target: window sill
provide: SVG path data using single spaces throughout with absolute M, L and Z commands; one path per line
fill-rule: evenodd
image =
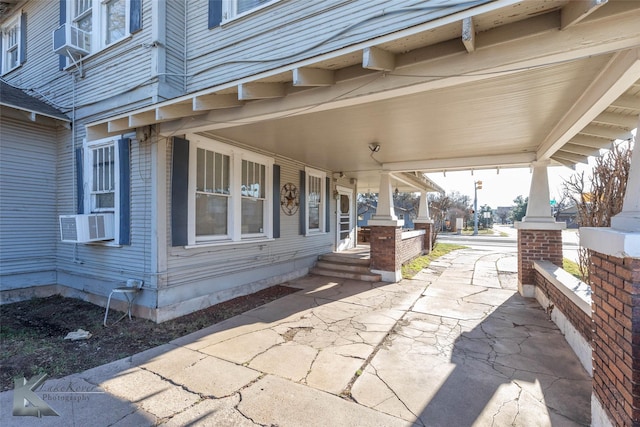
M 107 247 L 120 248 L 124 246 L 113 241 L 93 241 L 95 242 L 89 242 L 84 244 L 90 246 L 103 247 Z
M 203 248 L 224 246 L 241 245 L 272 242 L 276 240 L 273 238 L 255 238 L 253 239 L 247 239 L 239 241 L 227 241 L 229 240 L 221 241 L 217 241 L 197 243 L 193 245 L 188 245 L 182 247 L 185 249 L 192 249 Z
M 268 8 L 280 2 L 282 0 L 272 0 L 272 1 L 256 7 L 254 8 L 226 19 L 223 19 L 220 24 L 220 27 L 223 27 L 236 21 L 238 21 L 253 14 Z
M 321 232 L 307 232 L 305 235 L 305 237 L 324 236 L 325 236 L 329 233 L 323 231 Z
M 2 72 L 1 76 L 3 76 L 3 77 L 8 74 L 20 68 L 21 68 L 22 64 L 20 64 L 12 68 Z

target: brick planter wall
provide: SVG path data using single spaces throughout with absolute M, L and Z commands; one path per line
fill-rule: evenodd
M 592 318 L 581 309 L 554 285 L 550 282 L 541 274 L 538 271 L 534 271 L 534 283 L 547 297 L 555 306 L 569 321 L 572 325 L 585 340 L 590 343 L 592 340 L 592 335 L 593 323 Z
M 422 255 L 424 251 L 424 235 L 420 235 L 414 237 L 403 239 L 399 242 L 399 257 L 400 265 L 412 259 Z
M 427 223 L 414 222 L 414 229 L 419 230 L 425 229 L 423 252 L 425 255 L 430 253 L 432 249 L 431 242 L 433 230 L 433 223 L 425 222 Z
M 561 230 L 550 230 L 518 229 L 518 279 L 521 284 L 530 285 L 534 284 L 535 277 L 533 266 L 533 261 L 542 260 L 549 261 L 562 268 L 562 261 L 563 257 L 562 248 L 562 234 Z
M 593 382 L 594 393 L 604 408 L 613 424 L 617 426 L 640 426 L 640 258 L 620 258 L 592 252 L 592 263 L 590 267 L 590 279 L 592 288 L 594 333 L 593 338 L 593 367 L 594 371 Z
M 370 239 L 370 247 L 371 269 L 385 271 L 397 271 L 400 267 L 400 254 L 396 247 L 396 243 L 401 241 L 402 230 L 401 227 L 385 226 L 371 226 Z

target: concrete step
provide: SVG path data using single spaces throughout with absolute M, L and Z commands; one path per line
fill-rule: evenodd
M 354 273 L 346 271 L 332 270 L 321 268 L 314 267 L 310 271 L 311 275 L 312 274 L 331 277 L 344 278 L 363 281 L 373 282 L 377 282 L 381 281 L 381 276 L 377 274 L 371 273 Z
M 366 274 L 370 272 L 369 269 L 369 265 L 357 264 L 340 262 L 328 261 L 321 259 L 316 263 L 316 267 L 321 269 L 343 271 L 354 273 Z
M 328 254 L 320 255 L 319 260 L 322 261 L 333 262 L 341 264 L 360 265 L 369 267 L 370 263 L 370 259 L 368 255 L 350 255 L 342 254 L 330 253 Z

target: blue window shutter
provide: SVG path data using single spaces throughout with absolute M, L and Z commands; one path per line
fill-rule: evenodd
M 273 238 L 280 238 L 280 211 L 281 211 L 279 199 L 280 189 L 280 165 L 273 164 L 273 179 L 272 184 L 273 192 L 272 190 L 273 198 Z
M 222 0 L 208 0 L 208 28 L 210 29 L 219 26 L 222 20 Z
M 3 70 L 2 67 L 2 60 L 4 56 L 3 47 L 3 38 L 1 32 L 0 34 L 0 72 L 1 74 Z
M 119 206 L 119 240 L 118 244 L 123 245 L 129 245 L 131 241 L 131 221 L 130 180 L 130 138 L 123 138 L 118 141 L 119 167 L 119 197 L 120 201 Z
M 299 220 L 299 234 L 304 235 L 306 234 L 306 175 L 304 170 L 300 170 L 300 188 L 299 195 L 300 193 Z
M 188 202 L 189 198 L 188 189 L 189 163 L 189 141 L 185 139 L 174 137 L 173 142 L 172 170 L 171 185 L 171 216 L 172 246 L 184 246 L 188 244 Z
M 132 34 L 142 29 L 142 0 L 130 0 L 130 15 L 129 17 L 130 21 L 129 29 Z
M 66 0 L 60 0 L 59 5 L 60 5 L 59 16 L 59 24 L 61 25 L 66 23 Z M 59 70 L 63 70 L 65 68 L 67 63 L 66 58 L 64 55 L 59 55 Z
M 19 51 L 20 59 L 20 64 L 24 64 L 26 61 L 27 36 L 27 17 L 26 13 L 21 13 L 20 34 L 20 53 Z
M 76 176 L 76 182 L 77 204 L 76 208 L 78 214 L 84 214 L 84 193 L 83 172 L 83 168 L 84 160 L 82 147 L 75 150 Z
M 330 214 L 331 210 L 330 208 L 331 194 L 331 180 L 328 176 L 325 179 L 326 186 L 325 184 L 325 221 L 326 225 L 325 228 L 325 232 L 330 232 L 330 226 L 331 218 Z

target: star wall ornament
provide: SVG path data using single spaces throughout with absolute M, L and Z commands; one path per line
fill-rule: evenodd
M 280 200 L 281 208 L 284 213 L 289 216 L 296 214 L 299 208 L 299 193 L 298 189 L 295 184 L 291 183 L 287 183 L 282 186 Z

